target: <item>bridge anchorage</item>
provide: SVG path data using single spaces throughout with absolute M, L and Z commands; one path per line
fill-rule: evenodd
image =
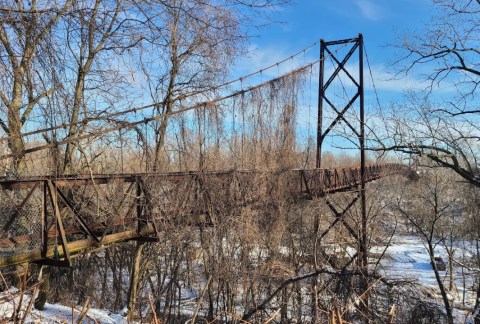
M 320 215 L 315 216 L 315 243 L 320 254 L 327 254 L 322 241 L 334 228 L 341 227 L 352 240 L 358 243 L 354 257 L 342 265 L 343 270 L 355 261 L 361 272 L 357 295 L 362 296 L 363 307 L 368 309 L 368 222 L 366 194 L 367 183 L 396 173 L 416 180 L 417 174 L 407 166 L 400 164 L 367 164 L 365 145 L 365 122 L 363 64 L 363 36 L 328 42 L 320 40 L 320 59 L 286 75 L 228 95 L 187 107 L 180 107 L 172 113 L 128 122 L 129 126 L 156 123 L 183 114 L 192 113 L 192 120 L 184 120 L 172 130 L 186 133 L 182 127 L 189 122 L 193 125 L 190 133 L 204 133 L 196 138 L 198 142 L 199 164 L 195 171 L 114 173 L 61 176 L 36 176 L 0 180 L 0 191 L 5 198 L 0 203 L 0 268 L 30 263 L 58 267 L 70 267 L 74 258 L 105 249 L 125 241 L 157 242 L 161 233 L 168 233 L 169 229 L 180 226 L 214 226 L 222 223 L 227 216 L 241 218 L 243 209 L 248 208 L 260 217 L 266 215 L 272 201 L 287 201 L 295 203 L 321 197 L 333 216 L 333 221 L 322 232 Z M 285 163 L 284 158 L 300 155 L 295 152 L 294 118 L 290 118 L 297 94 L 293 93 L 301 73 L 312 73 L 314 64 L 319 64 L 318 115 L 316 125 L 317 136 L 315 166 L 298 168 L 306 163 Z M 322 150 L 327 144 L 327 137 L 341 125 L 350 132 L 360 156 L 359 167 L 335 168 L 322 168 L 323 159 Z M 226 146 L 233 152 L 241 146 L 241 154 L 234 153 L 229 161 L 236 167 L 227 171 L 212 171 L 205 168 L 210 150 L 216 152 L 210 162 L 219 159 Z M 223 105 L 232 121 L 221 124 L 228 131 L 212 131 L 212 125 L 218 123 L 216 113 Z M 335 85 L 342 76 L 348 80 L 349 88 L 342 100 L 338 100 Z M 360 220 L 356 229 L 345 217 L 354 207 L 360 209 Z M 52 148 L 51 143 L 27 149 L 26 153 L 30 154 Z M 351 71 L 348 64 L 358 53 L 358 69 Z M 264 134 L 279 135 L 278 143 L 271 144 Z M 82 140 L 87 137 L 78 136 L 55 145 L 61 145 Z M 275 96 L 279 90 L 289 104 L 279 103 Z M 122 130 L 123 124 L 100 131 L 104 133 Z M 218 137 L 208 149 L 208 133 Z M 248 146 L 258 143 L 260 154 Z M 344 56 L 339 59 L 340 48 L 347 49 Z M 228 137 L 226 144 L 218 144 L 221 138 Z M 338 264 L 328 257 L 331 266 L 337 268 Z M 273 160 L 277 161 L 274 167 L 266 168 Z M 262 156 L 252 158 L 251 150 Z M 242 164 L 236 162 L 237 155 L 241 156 Z M 13 157 L 8 154 L 0 158 L 4 160 Z M 128 110 L 134 113 L 146 107 Z M 261 111 L 267 104 L 269 113 Z M 271 154 L 273 146 L 279 151 Z M 272 119 L 272 112 L 280 116 Z

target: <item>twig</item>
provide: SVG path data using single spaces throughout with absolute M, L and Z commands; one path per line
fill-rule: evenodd
M 281 308 L 278 308 L 272 316 L 263 323 L 263 324 L 267 324 L 273 321 L 280 312 L 281 310 Z
M 81 323 L 83 319 L 87 314 L 89 307 L 90 297 L 87 297 L 87 298 L 83 306 L 78 319 L 77 322 L 77 324 Z M 72 322 L 73 320 L 73 313 L 72 315 Z
M 332 312 L 333 318 L 332 317 L 333 323 L 343 324 L 344 323 L 342 317 L 341 313 L 337 304 L 334 304 Z
M 197 305 L 193 316 L 190 321 L 190 323 L 194 324 L 203 300 L 205 294 L 207 290 L 209 285 L 212 278 L 212 275 L 210 275 L 204 288 L 197 303 Z
M 480 272 L 480 269 L 474 268 L 468 266 L 463 263 L 462 263 L 455 259 L 452 259 L 452 261 L 456 263 L 460 266 L 469 270 L 469 271 L 476 272 Z
M 26 269 L 24 269 L 24 273 L 22 278 L 22 282 L 20 296 L 18 307 L 16 307 L 13 315 L 12 316 L 14 323 L 16 323 L 20 321 L 20 318 L 19 318 L 21 310 L 21 307 L 23 303 L 23 301 L 26 285 L 28 269 L 28 263 Z
M 394 303 L 391 307 L 390 311 L 389 312 L 389 316 L 387 322 L 387 324 L 392 324 L 394 320 L 395 316 L 396 308 Z
M 153 319 L 155 324 L 159 324 L 155 310 L 153 303 L 152 297 L 150 293 L 148 296 L 148 299 L 151 311 L 152 311 Z
M 40 270 L 40 275 L 37 282 L 31 287 L 32 291 L 31 297 L 27 307 L 22 318 L 21 323 L 24 323 L 26 320 L 26 318 L 30 313 L 39 290 L 41 285 L 43 281 L 42 277 L 42 273 Z
M 269 302 L 284 288 L 289 285 L 293 283 L 317 276 L 324 273 L 331 273 L 331 271 L 325 269 L 319 269 L 313 272 L 307 273 L 307 274 L 291 278 L 286 280 L 269 296 L 256 306 L 248 311 L 242 318 L 242 320 L 247 321 L 254 314 L 258 311 L 264 309 Z M 333 273 L 336 274 L 338 273 Z
M 89 313 L 86 313 L 89 311 L 87 310 L 88 311 L 84 313 L 86 314 L 83 316 L 87 318 L 96 324 L 100 324 L 99 323 L 93 316 L 87 314 Z M 76 308 L 74 308 L 74 312 L 75 311 L 79 313 L 81 313 L 81 310 L 79 310 Z

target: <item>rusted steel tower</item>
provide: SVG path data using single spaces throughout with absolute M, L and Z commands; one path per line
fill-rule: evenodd
M 364 44 L 362 33 L 355 38 L 327 42 L 321 39 L 320 47 L 319 89 L 318 106 L 317 135 L 316 168 L 322 168 L 322 147 L 325 139 L 332 129 L 340 123 L 344 123 L 357 141 L 360 155 L 360 182 L 357 195 L 353 196 L 351 201 L 343 210 L 339 211 L 327 200 L 327 204 L 337 218 L 342 218 L 353 205 L 359 200 L 361 217 L 360 227 L 355 238 L 358 242 L 359 248 L 357 256 L 357 262 L 363 274 L 361 280 L 361 289 L 365 292 L 368 288 L 368 249 L 367 242 L 368 236 L 365 187 L 366 183 L 365 138 L 364 94 L 363 55 Z M 340 76 L 342 72 L 355 91 L 345 100 L 346 104 L 342 106 L 337 106 L 331 96 L 332 84 L 336 81 L 341 82 Z M 337 58 L 338 52 L 334 51 L 340 46 L 350 47 L 343 59 Z M 327 110 L 334 117 L 329 125 L 323 125 L 325 114 Z M 354 57 L 358 57 L 358 71 L 347 65 Z M 333 70 L 330 75 L 331 69 L 325 69 L 326 57 L 331 58 Z M 366 293 L 363 303 L 364 307 L 368 308 Z M 355 114 L 347 114 L 348 110 Z M 350 229 L 350 234 L 355 235 Z

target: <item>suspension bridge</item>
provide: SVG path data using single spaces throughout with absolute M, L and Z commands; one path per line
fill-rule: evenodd
M 367 183 L 389 175 L 400 174 L 415 180 L 417 174 L 407 166 L 400 164 L 367 164 L 365 151 L 364 88 L 363 81 L 363 37 L 330 42 L 320 41 L 321 58 L 270 80 L 204 101 L 197 101 L 198 97 L 207 94 L 197 92 L 178 99 L 177 109 L 135 119 L 139 112 L 162 107 L 164 101 L 100 116 L 88 117 L 73 123 L 92 128 L 75 136 L 43 144 L 27 138 L 42 134 L 66 129 L 71 123 L 36 129 L 22 134 L 24 142 L 32 144 L 21 151 L 22 158 L 50 159 L 52 174 L 45 176 L 24 176 L 0 179 L 0 189 L 4 197 L 0 206 L 0 268 L 26 263 L 35 263 L 53 266 L 69 267 L 74 257 L 104 249 L 118 243 L 132 240 L 156 242 L 159 231 L 168 231 L 169 226 L 213 226 L 222 221 L 222 215 L 234 213 L 247 206 L 254 209 L 268 208 L 269 201 L 276 199 L 296 201 L 326 196 L 345 191 L 356 192 L 349 206 L 360 202 L 365 217 L 365 193 Z M 133 138 L 126 131 L 136 133 L 143 145 L 143 150 L 117 151 L 122 157 L 122 172 L 63 176 L 58 174 L 58 158 L 55 154 L 62 145 L 80 142 L 118 133 L 124 139 Z M 307 124 L 314 120 L 317 138 L 315 166 L 311 168 L 305 167 L 305 155 L 298 154 L 298 137 L 295 130 L 305 117 L 305 112 L 299 114 L 299 92 L 312 88 L 314 66 L 318 66 L 319 82 L 317 119 L 307 118 Z M 138 166 L 152 160 L 148 140 L 156 136 L 147 132 L 147 125 L 156 125 L 151 131 L 158 135 L 158 125 L 169 119 L 172 145 L 176 139 L 175 148 L 167 156 L 171 164 L 177 164 L 179 169 L 171 172 L 138 172 Z M 357 167 L 326 169 L 322 168 L 322 149 L 333 130 L 341 125 L 344 127 L 341 133 L 360 153 L 360 160 Z M 360 55 L 355 73 L 348 70 L 347 63 L 357 51 Z M 218 94 L 218 89 L 243 81 L 252 74 L 208 90 Z M 135 172 L 124 172 L 123 160 L 132 159 Z M 12 152 L 0 156 L 1 160 L 16 159 L 20 152 Z M 365 241 L 366 222 L 362 222 L 361 237 Z M 346 210 L 339 212 L 331 207 L 338 221 Z M 326 69 L 327 57 L 333 65 L 332 72 Z M 13 140 L 9 136 L 0 138 L 1 142 Z M 262 74 L 282 61 L 258 72 Z M 216 171 L 227 166 L 227 171 Z
M 166 223 L 173 225 L 214 225 L 221 220 L 221 215 L 233 207 L 250 205 L 259 208 L 268 204 L 270 187 L 277 186 L 284 188 L 285 197 L 292 199 L 309 199 L 356 188 L 361 184 L 360 168 L 340 169 L 325 169 L 270 171 L 184 172 L 180 173 L 78 176 L 73 178 L 38 178 L 0 181 L 1 190 L 28 190 L 26 196 L 19 205 L 1 209 L 3 223 L 0 242 L 0 267 L 30 262 L 61 266 L 69 266 L 71 258 L 78 254 L 104 249 L 115 243 L 131 240 L 155 241 L 157 232 L 163 229 Z M 369 182 L 391 174 L 416 175 L 408 168 L 402 164 L 370 165 L 366 169 L 365 180 Z M 95 196 L 98 191 L 103 193 L 101 198 Z

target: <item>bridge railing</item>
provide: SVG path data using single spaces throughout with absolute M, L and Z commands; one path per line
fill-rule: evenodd
M 317 196 L 344 190 L 351 189 L 361 184 L 361 169 L 358 167 L 349 167 L 351 168 L 331 169 L 302 170 L 304 179 L 302 191 L 309 192 L 312 194 Z M 417 174 L 410 168 L 402 164 L 381 164 L 377 165 L 370 165 L 365 168 L 365 181 L 368 182 L 373 181 L 382 177 L 397 174 L 403 175 L 411 179 L 417 179 Z
M 6 198 L 0 206 L 0 267 L 33 261 L 56 265 L 68 265 L 72 256 L 86 249 L 100 249 L 116 242 L 133 239 L 142 240 L 155 240 L 158 232 L 170 226 L 203 224 L 207 225 L 222 221 L 223 217 L 240 216 L 244 206 L 257 210 L 260 218 L 267 205 L 275 200 L 293 201 L 299 197 L 316 197 L 340 191 L 357 190 L 361 180 L 360 168 L 344 168 L 339 169 L 286 170 L 276 171 L 243 170 L 215 172 L 200 172 L 82 176 L 53 179 L 47 178 L 33 178 L 0 181 L 0 188 Z M 416 175 L 410 168 L 399 164 L 369 165 L 365 171 L 365 178 L 367 182 L 393 174 L 401 174 L 411 177 Z

